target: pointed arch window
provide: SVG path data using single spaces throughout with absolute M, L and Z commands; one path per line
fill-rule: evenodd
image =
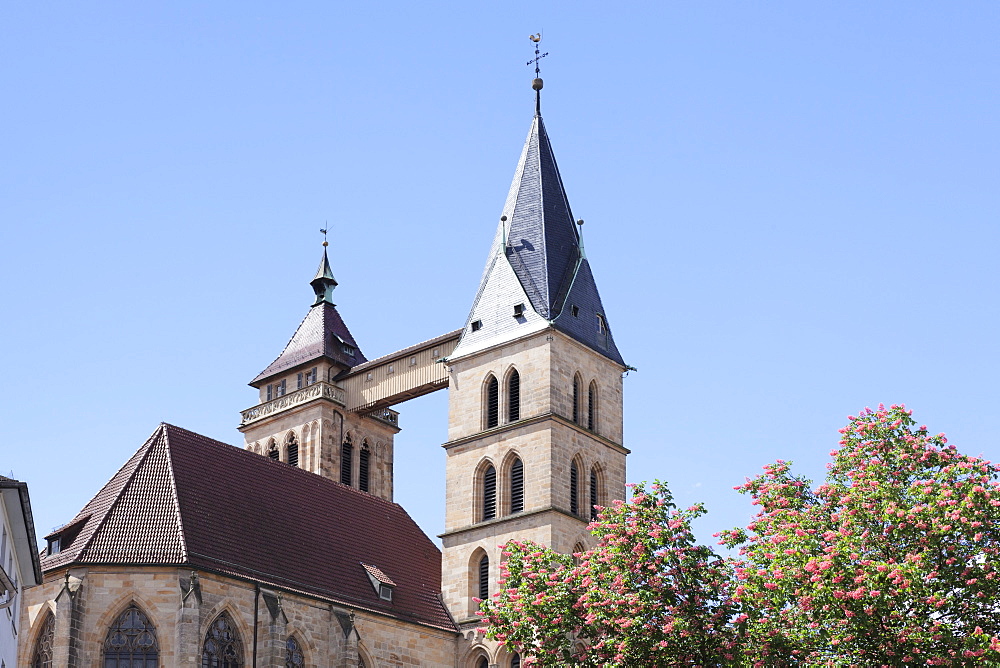
M 524 507 L 524 477 L 523 464 L 519 457 L 511 464 L 510 485 L 510 513 L 519 513 L 523 511 Z
M 300 645 L 294 636 L 289 636 L 286 642 L 286 651 L 285 668 L 301 668 L 305 666 L 304 656 Z
M 143 668 L 156 668 L 158 664 L 158 646 L 155 628 L 147 616 L 133 603 L 117 618 L 106 635 L 103 648 L 104 668 L 132 668 L 133 666 Z
M 353 443 L 349 434 L 343 442 L 341 452 L 341 471 L 340 482 L 346 485 L 351 485 L 352 475 Z
M 476 664 L 476 668 L 489 668 L 489 660 L 485 657 L 481 657 Z
M 508 381 L 508 422 L 517 422 L 520 418 L 520 382 L 519 373 L 515 368 L 510 375 Z
M 484 555 L 479 561 L 478 570 L 478 598 L 482 600 L 487 600 L 489 597 L 489 559 L 488 555 Z
M 202 668 L 241 668 L 244 664 L 242 641 L 228 614 L 224 611 L 216 619 L 209 628 L 203 645 L 202 660 Z
M 36 641 L 32 659 L 31 668 L 52 668 L 53 664 L 53 649 L 55 617 L 49 612 L 43 624 L 42 629 Z
M 579 468 L 577 463 L 574 459 L 571 463 L 570 472 L 570 510 L 573 515 L 579 515 L 579 502 L 578 498 L 579 484 Z
M 499 384 L 495 376 L 490 375 L 487 381 L 486 393 L 485 420 L 487 429 L 498 426 L 499 422 Z
M 573 380 L 572 395 L 572 422 L 579 424 L 580 422 L 580 417 L 579 413 L 581 384 L 579 376 L 575 376 Z
M 597 507 L 599 504 L 599 475 L 596 467 L 592 467 L 590 474 L 590 518 L 592 521 L 598 519 L 598 512 Z
M 592 431 L 594 431 L 596 427 L 597 407 L 598 389 L 595 381 L 592 381 L 589 386 L 588 390 L 587 419 L 587 428 Z
M 280 461 L 280 452 L 275 441 L 271 440 L 268 446 L 267 456 L 271 459 L 276 461 Z
M 482 520 L 488 520 L 496 518 L 496 470 L 493 465 L 489 465 L 483 473 L 483 477 Z
M 294 433 L 289 433 L 289 434 L 286 440 L 287 461 L 290 465 L 298 467 L 299 463 L 299 447 Z
M 519 654 L 515 652 L 512 656 L 510 662 L 510 668 L 521 668 L 521 659 Z
M 370 448 L 368 442 L 363 440 L 359 455 L 359 489 L 365 492 L 369 492 L 370 458 Z

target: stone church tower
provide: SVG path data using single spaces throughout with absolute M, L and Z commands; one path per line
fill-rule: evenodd
M 449 426 L 447 452 L 447 496 L 442 573 L 444 601 L 465 633 L 479 624 L 477 600 L 494 594 L 503 545 L 511 539 L 529 539 L 565 553 L 582 550 L 591 541 L 586 527 L 594 515 L 593 507 L 624 496 L 626 448 L 622 444 L 622 377 L 627 368 L 618 350 L 583 247 L 582 222 L 574 220 L 536 97 L 536 112 L 519 160 L 473 306 L 456 348 L 446 359 L 449 370 Z M 495 648 L 490 648 L 495 663 L 502 665 Z M 542 80 L 535 79 L 536 96 Z

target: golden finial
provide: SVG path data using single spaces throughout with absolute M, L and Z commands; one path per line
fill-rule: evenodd
M 328 247 L 327 234 L 328 230 L 325 228 L 321 228 L 320 231 L 324 236 L 324 240 L 322 244 L 324 247 Z

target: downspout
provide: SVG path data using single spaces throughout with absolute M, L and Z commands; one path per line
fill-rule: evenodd
M 258 627 L 259 602 L 260 590 L 260 586 L 258 583 L 255 587 L 254 618 L 253 643 L 252 656 L 252 667 L 257 668 Z

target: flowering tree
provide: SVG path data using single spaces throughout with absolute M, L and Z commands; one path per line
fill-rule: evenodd
M 599 541 L 595 549 L 574 556 L 561 554 L 529 542 L 511 542 L 505 548 L 499 592 L 482 605 L 486 636 L 503 642 L 526 658 L 523 665 L 546 666 L 709 666 L 736 665 L 740 636 L 739 609 L 731 594 L 733 576 L 726 561 L 695 541 L 689 524 L 705 512 L 701 505 L 677 510 L 666 487 L 656 482 L 648 490 L 642 485 L 635 486 L 631 502 L 615 501 L 590 528 Z
M 748 528 L 724 532 L 722 544 L 740 548 L 735 596 L 749 614 L 747 652 L 762 665 L 771 665 L 768 654 L 791 652 L 804 665 L 918 666 L 929 665 L 952 666 L 981 665 L 1000 659 L 1000 577 L 997 560 L 1000 549 L 1000 492 L 997 465 L 959 453 L 942 434 L 931 436 L 901 405 L 877 411 L 865 410 L 844 428 L 825 483 L 812 492 L 808 481 L 792 475 L 786 461 L 765 467 L 765 473 L 736 489 L 751 496 L 760 511 Z

